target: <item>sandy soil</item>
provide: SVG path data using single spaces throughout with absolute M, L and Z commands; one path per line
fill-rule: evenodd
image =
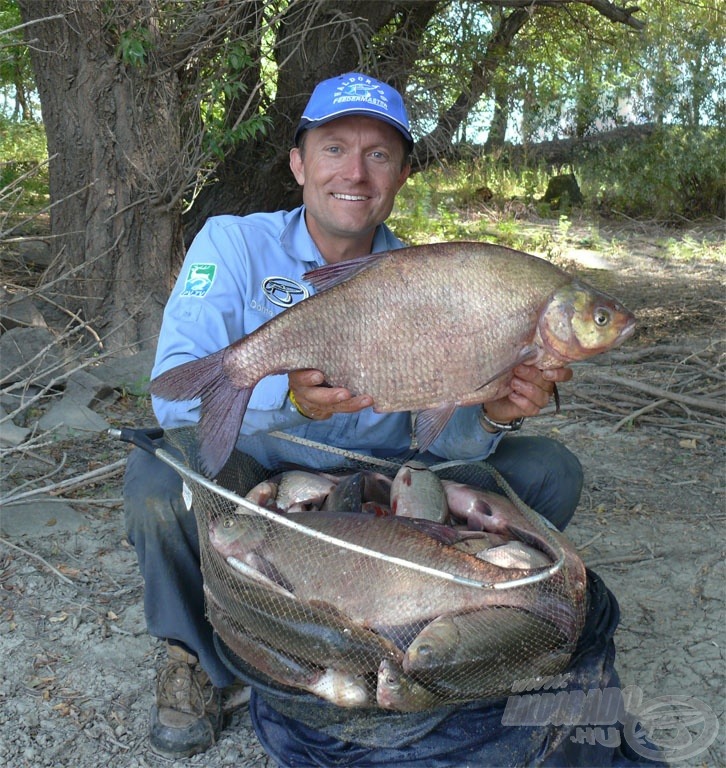
M 527 430 L 563 439 L 577 454 L 585 467 L 586 483 L 581 505 L 568 532 L 587 564 L 601 575 L 620 601 L 622 618 L 617 637 L 617 668 L 624 684 L 638 687 L 647 701 L 667 696 L 686 696 L 701 703 L 720 720 L 720 733 L 707 749 L 677 765 L 726 766 L 726 725 L 724 721 L 725 575 L 723 414 L 700 405 L 717 398 L 724 404 L 723 258 L 685 263 L 668 258 L 661 234 L 643 229 L 604 255 L 615 271 L 591 268 L 603 255 L 577 245 L 561 256 L 595 283 L 618 295 L 641 318 L 638 335 L 621 350 L 578 369 L 574 380 L 561 388 L 563 412 L 528 421 Z M 255 739 L 245 708 L 234 711 L 219 743 L 206 754 L 175 763 L 160 760 L 147 748 L 146 731 L 156 669 L 164 660 L 160 643 L 146 635 L 141 603 L 142 585 L 133 551 L 123 539 L 120 472 L 62 495 L 76 517 L 60 514 L 60 498 L 33 507 L 37 520 L 18 535 L 1 534 L 0 558 L 0 763 L 9 766 L 129 767 L 167 765 L 272 766 Z M 125 458 L 129 447 L 102 436 L 93 440 L 67 441 L 7 463 L 10 487 L 57 482 Z M 147 402 L 124 398 L 106 409 L 103 415 L 118 427 L 150 425 Z M 3 522 L 29 512 L 9 505 L 2 513 Z M 40 480 L 65 454 L 66 464 L 51 480 Z M 664 390 L 691 399 L 671 400 Z

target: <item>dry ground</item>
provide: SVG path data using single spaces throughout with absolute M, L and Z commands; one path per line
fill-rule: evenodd
M 527 430 L 559 437 L 577 453 L 585 466 L 586 483 L 581 505 L 568 533 L 588 565 L 601 575 L 620 601 L 622 618 L 617 637 L 617 668 L 625 685 L 638 686 L 646 699 L 683 694 L 706 704 L 720 720 L 720 734 L 706 751 L 677 765 L 726 766 L 726 725 L 724 721 L 725 577 L 724 435 L 723 431 L 724 379 L 724 231 L 710 231 L 717 243 L 708 259 L 677 259 L 678 247 L 666 250 L 664 231 L 639 225 L 617 233 L 620 245 L 595 254 L 576 245 L 562 253 L 571 266 L 636 310 L 640 320 L 638 335 L 620 351 L 577 369 L 574 381 L 562 387 L 563 412 L 528 421 Z M 141 604 L 142 586 L 133 552 L 124 541 L 121 507 L 121 473 L 64 493 L 78 515 L 78 525 L 60 530 L 51 510 L 44 525 L 25 535 L 0 540 L 0 763 L 9 766 L 127 767 L 169 765 L 151 754 L 145 738 L 155 670 L 162 658 L 160 644 L 146 635 Z M 74 477 L 126 457 L 128 446 L 103 437 L 63 442 L 6 463 L 6 482 L 17 487 L 30 480 L 39 485 Z M 246 710 L 236 711 L 218 746 L 179 765 L 248 767 L 269 765 L 250 728 Z M 144 400 L 123 399 L 106 409 L 104 416 L 118 426 L 149 425 L 150 415 Z M 705 234 L 693 231 L 668 234 L 683 243 Z M 65 467 L 50 480 L 39 479 L 65 456 Z M 592 269 L 592 257 L 605 258 L 614 270 Z M 8 505 L 0 522 L 18 513 Z

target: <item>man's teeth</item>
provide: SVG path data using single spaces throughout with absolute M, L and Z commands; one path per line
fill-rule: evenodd
M 333 193 L 333 197 L 340 200 L 353 201 L 363 201 L 367 199 L 367 196 L 353 195 L 348 195 L 336 193 Z

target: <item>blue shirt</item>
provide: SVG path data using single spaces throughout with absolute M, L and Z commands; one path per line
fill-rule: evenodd
M 227 215 L 209 218 L 192 243 L 164 312 L 152 378 L 177 365 L 212 353 L 244 337 L 276 315 L 315 291 L 303 278 L 304 273 L 326 263 L 306 228 L 304 205 L 289 212 L 259 213 L 242 217 Z M 267 434 L 275 429 L 316 442 L 374 456 L 396 456 L 408 451 L 411 443 L 411 417 L 410 413 L 376 414 L 371 408 L 352 414 L 334 414 L 330 419 L 317 421 L 302 417 L 288 399 L 288 375 L 271 375 L 261 380 L 253 390 L 236 447 L 271 468 L 285 461 L 317 466 L 333 466 L 343 461 Z M 429 450 L 443 459 L 484 459 L 493 451 L 502 436 L 486 432 L 478 421 L 479 406 L 460 407 Z M 152 396 L 153 409 L 161 426 L 168 429 L 197 423 L 200 401 L 169 401 Z M 405 247 L 385 225 L 380 225 L 375 232 L 372 253 Z

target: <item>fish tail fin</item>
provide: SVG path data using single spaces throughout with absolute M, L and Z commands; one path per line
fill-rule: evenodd
M 246 409 L 254 386 L 239 388 L 228 378 L 223 367 L 225 348 L 208 356 L 182 364 L 163 373 L 151 382 L 150 390 L 153 395 L 170 400 L 188 400 L 201 398 L 201 415 L 198 427 L 199 454 L 202 468 L 211 478 L 217 475 L 229 457 L 237 440 Z
M 150 386 L 150 390 L 152 394 L 163 399 L 175 401 L 196 399 L 203 395 L 222 373 L 225 348 L 199 359 L 192 360 L 167 370 L 152 380 Z
M 202 396 L 202 411 L 198 429 L 200 458 L 203 469 L 211 477 L 217 476 L 231 454 L 237 441 L 243 420 L 253 387 L 238 389 L 225 377 L 220 377 L 213 390 Z

